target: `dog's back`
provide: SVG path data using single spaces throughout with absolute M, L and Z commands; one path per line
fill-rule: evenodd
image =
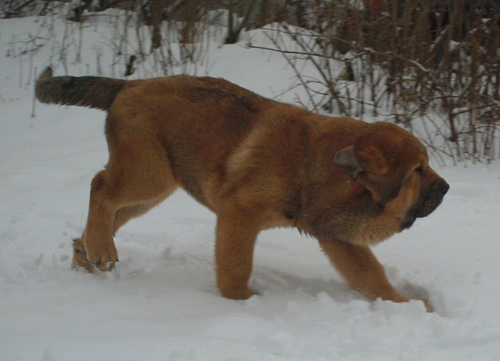
M 226 178 L 228 161 L 245 139 L 257 128 L 276 126 L 276 119 L 271 119 L 273 108 L 298 108 L 270 100 L 222 79 L 207 77 L 173 76 L 171 77 L 129 82 L 117 96 L 109 112 L 106 128 L 108 139 L 119 139 L 135 132 L 149 132 L 160 141 L 168 156 L 176 177 L 182 187 L 201 203 L 212 209 L 210 189 L 219 188 Z

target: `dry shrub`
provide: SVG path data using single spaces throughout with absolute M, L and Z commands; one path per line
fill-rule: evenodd
M 281 51 L 295 71 L 308 96 L 307 106 L 349 116 L 377 116 L 406 126 L 421 138 L 441 161 L 445 154 L 455 162 L 471 160 L 488 162 L 495 158 L 495 140 L 499 131 L 500 107 L 500 3 L 495 1 L 437 1 L 433 0 L 381 1 L 334 1 L 302 0 L 300 7 L 307 12 L 301 16 L 301 28 L 281 22 L 279 29 L 274 28 L 267 34 L 274 46 L 269 49 Z M 304 61 L 311 63 L 319 75 L 313 79 L 306 78 L 297 64 Z

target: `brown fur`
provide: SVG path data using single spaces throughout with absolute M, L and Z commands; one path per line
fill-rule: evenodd
M 416 218 L 426 216 L 438 206 L 450 186 L 429 167 L 427 154 L 422 144 L 407 131 L 388 123 L 368 123 L 348 118 L 333 118 L 314 114 L 298 107 L 269 100 L 221 79 L 183 76 L 126 82 L 103 78 L 72 78 L 73 95 L 70 100 L 60 92 L 61 78 L 46 76 L 37 83 L 37 97 L 46 102 L 110 108 L 105 126 L 110 156 L 108 165 L 92 180 L 89 213 L 84 235 L 75 242 L 74 267 L 82 266 L 92 271 L 93 265 L 102 270 L 112 269 L 119 258 L 112 236 L 127 221 L 146 212 L 169 196 L 179 186 L 217 215 L 216 249 L 217 283 L 223 296 L 237 300 L 250 297 L 248 283 L 252 268 L 252 258 L 255 241 L 261 230 L 273 227 L 294 227 L 318 239 L 324 251 L 349 284 L 370 299 L 381 298 L 398 302 L 409 300 L 391 286 L 369 247 L 410 226 Z M 108 87 L 105 101 L 91 90 L 94 82 L 100 87 Z

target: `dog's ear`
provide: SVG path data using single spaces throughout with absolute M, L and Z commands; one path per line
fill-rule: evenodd
M 360 172 L 365 171 L 378 175 L 384 175 L 390 170 L 384 156 L 377 148 L 369 146 L 356 151 L 355 146 L 351 145 L 336 152 L 333 161 L 335 165 L 339 167 L 353 178 L 356 179 Z
M 364 169 L 361 165 L 357 156 L 355 152 L 355 146 L 351 145 L 336 152 L 333 159 L 333 163 L 347 173 L 354 179 L 358 176 L 361 171 L 364 171 Z
M 377 148 L 373 146 L 368 146 L 358 150 L 357 153 L 358 159 L 359 161 L 367 172 L 377 175 L 384 175 L 388 173 L 390 169 L 388 164 L 384 156 L 381 151 Z

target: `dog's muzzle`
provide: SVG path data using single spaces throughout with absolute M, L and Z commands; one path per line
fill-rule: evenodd
M 442 179 L 433 182 L 423 194 L 421 195 L 420 199 L 415 206 L 410 209 L 403 220 L 401 226 L 401 230 L 407 229 L 411 227 L 417 218 L 422 218 L 427 216 L 433 212 L 441 203 L 445 195 L 449 190 L 450 186 L 447 182 Z
M 450 188 L 449 184 L 445 181 L 441 179 L 432 183 L 422 198 L 423 199 L 421 203 L 414 214 L 418 218 L 422 218 L 427 216 L 435 210 L 441 203 L 445 195 Z

